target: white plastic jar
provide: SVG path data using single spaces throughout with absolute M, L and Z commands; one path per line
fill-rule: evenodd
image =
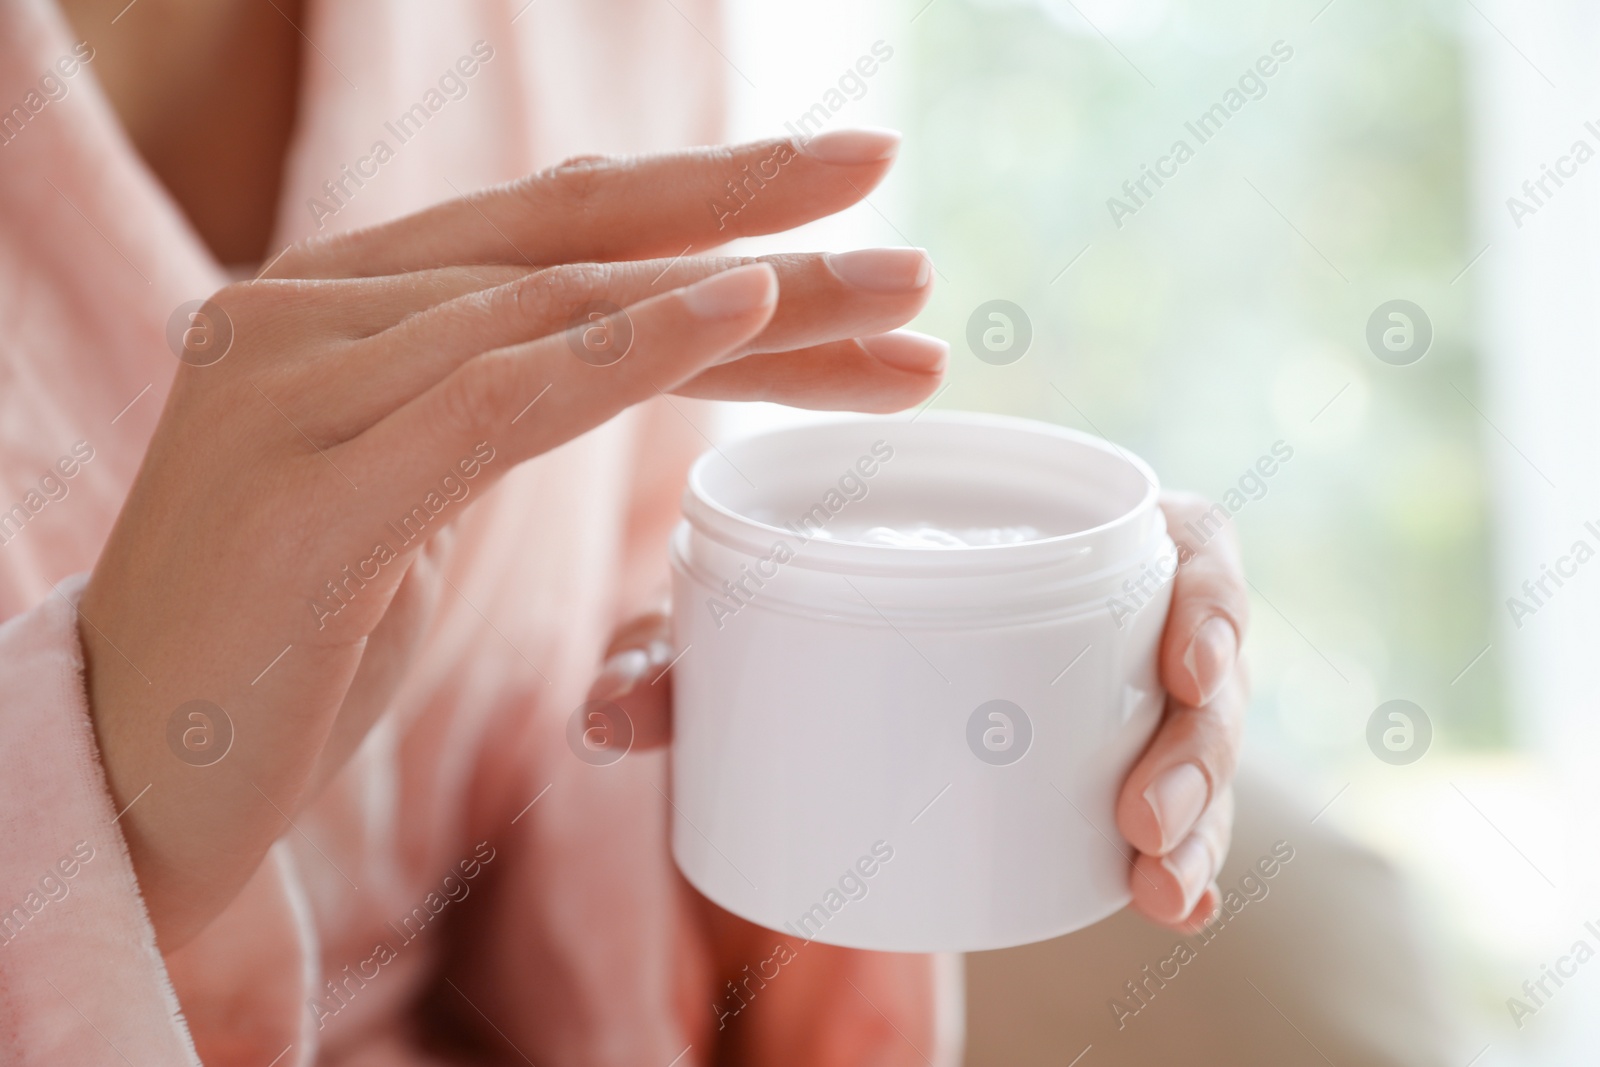
M 915 419 L 852 419 L 764 433 L 705 454 L 692 469 L 672 547 L 677 662 L 674 668 L 673 852 L 682 873 L 707 897 L 738 916 L 795 936 L 856 948 L 917 952 L 991 949 L 1050 938 L 1093 923 L 1128 903 L 1131 851 L 1114 826 L 1119 786 L 1160 718 L 1156 656 L 1176 562 L 1149 466 L 1105 441 L 1052 425 L 994 416 L 927 413 Z

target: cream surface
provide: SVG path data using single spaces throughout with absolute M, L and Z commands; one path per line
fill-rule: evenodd
M 1035 526 L 1025 525 L 956 527 L 950 524 L 900 523 L 894 525 L 854 526 L 842 525 L 817 531 L 815 536 L 827 540 L 894 547 L 943 549 L 950 548 L 983 547 L 1020 543 L 1038 540 L 1046 535 Z

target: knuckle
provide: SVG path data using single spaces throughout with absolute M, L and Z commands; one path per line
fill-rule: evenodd
M 596 153 L 580 153 L 566 158 L 548 170 L 553 171 L 561 171 L 591 169 L 597 166 L 605 165 L 611 162 L 611 157 Z
M 317 262 L 333 254 L 343 242 L 343 234 L 321 234 L 306 238 L 290 246 L 268 269 L 263 276 L 269 278 L 290 278 L 312 276 Z
M 437 286 L 439 291 L 448 299 L 458 294 L 464 296 L 479 292 L 491 293 L 499 289 L 509 287 L 534 273 L 537 269 L 514 264 L 475 264 L 467 266 L 436 268 L 430 270 L 414 272 L 414 276 Z
M 468 311 L 470 318 L 486 317 L 492 320 L 501 320 L 522 324 L 537 318 L 542 303 L 539 299 L 540 290 L 535 280 L 542 271 L 535 271 L 508 284 L 473 294 Z
M 580 263 L 566 264 L 539 272 L 535 284 L 555 306 L 563 307 L 591 300 L 603 294 L 607 289 L 612 277 L 612 269 L 606 264 L 584 262 Z
M 572 157 L 525 180 L 521 191 L 540 206 L 583 215 L 591 212 L 605 186 L 622 165 L 615 158 L 596 155 L 581 155 Z
M 572 312 L 581 305 L 605 294 L 610 280 L 610 270 L 605 264 L 579 263 L 537 269 L 516 283 L 496 292 L 495 299 L 500 306 L 490 308 L 497 314 L 506 314 L 531 328 L 551 329 L 564 327 Z
M 502 354 L 487 353 L 470 360 L 449 377 L 443 385 L 440 399 L 443 418 L 453 427 L 463 430 L 481 430 L 499 426 L 510 418 L 509 398 L 514 396 L 520 369 L 513 358 Z

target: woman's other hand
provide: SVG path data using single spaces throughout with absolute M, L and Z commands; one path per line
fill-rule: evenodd
M 232 338 L 220 361 L 180 368 L 147 454 L 79 606 L 90 704 L 107 775 L 149 911 L 164 951 L 181 946 L 229 903 L 294 816 L 345 761 L 392 696 L 438 592 L 437 536 L 477 494 L 514 467 L 663 392 L 879 411 L 915 404 L 936 389 L 946 354 L 939 341 L 894 331 L 928 300 L 931 269 L 925 254 L 908 249 L 726 261 L 689 255 L 743 234 L 783 230 L 850 205 L 875 186 L 890 166 L 897 138 L 877 131 L 842 131 L 812 139 L 804 153 L 783 140 L 619 160 L 586 159 L 383 226 L 293 248 L 267 278 L 222 289 L 205 310 Z M 233 739 L 220 762 L 183 745 L 196 700 L 225 709 Z
M 1248 619 L 1248 595 L 1233 524 L 1226 516 L 1218 517 L 1210 502 L 1191 494 L 1167 494 L 1162 501 L 1170 534 L 1180 549 L 1181 561 L 1159 653 L 1160 677 L 1168 696 L 1160 727 L 1124 784 L 1117 808 L 1117 827 L 1137 852 L 1131 882 L 1134 908 L 1151 920 L 1182 931 L 1193 931 L 1211 917 L 1221 901 L 1215 880 L 1229 849 L 1233 819 L 1232 779 L 1237 765 L 1250 684 L 1239 655 Z

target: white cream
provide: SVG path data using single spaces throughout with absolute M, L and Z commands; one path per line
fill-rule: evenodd
M 816 531 L 815 536 L 822 539 L 849 543 L 923 549 L 981 547 L 1022 543 L 1041 539 L 1045 535 L 1032 525 L 1016 525 L 997 527 L 963 527 L 953 528 L 925 523 L 906 523 L 893 526 L 880 525 L 865 527 L 842 526 L 835 529 L 826 528 Z

